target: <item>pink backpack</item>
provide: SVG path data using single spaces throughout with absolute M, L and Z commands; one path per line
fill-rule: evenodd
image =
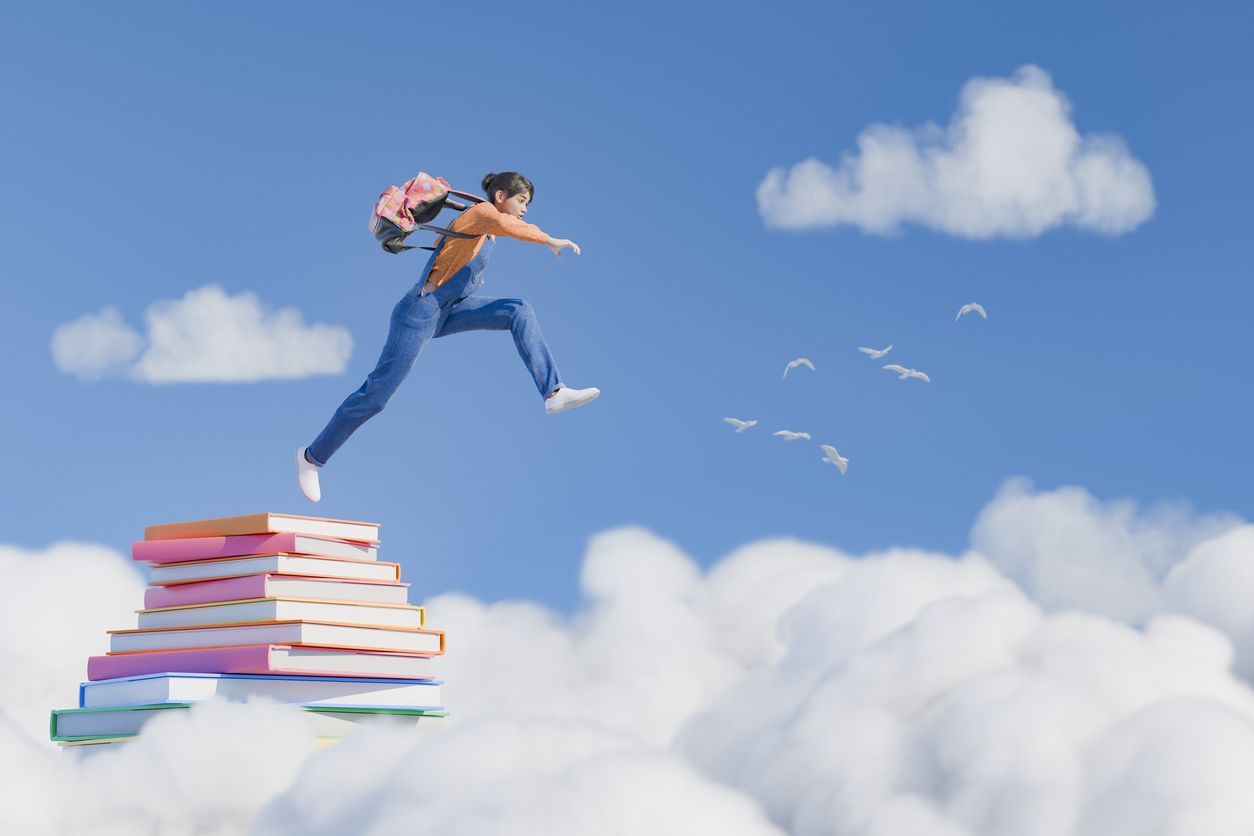
M 421 172 L 400 187 L 389 186 L 380 196 L 373 210 L 369 225 L 371 232 L 385 251 L 394 254 L 414 248 L 403 244 L 406 237 L 418 229 L 428 230 L 452 237 L 471 238 L 476 236 L 456 232 L 429 224 L 446 207 L 463 212 L 469 204 L 450 199 L 451 194 L 475 203 L 485 201 L 473 194 L 452 189 L 444 179 Z

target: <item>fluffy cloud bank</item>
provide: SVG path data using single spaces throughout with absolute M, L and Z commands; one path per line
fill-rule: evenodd
M 52 339 L 52 356 L 57 369 L 85 380 L 124 375 L 145 383 L 214 382 L 251 382 L 338 373 L 344 370 L 352 349 L 352 338 L 345 328 L 318 323 L 308 325 L 295 307 L 268 311 L 254 293 L 245 292 L 232 297 L 215 284 L 189 291 L 182 299 L 157 301 L 145 312 L 146 336 L 132 329 L 112 306 L 56 327 Z
M 332 748 L 315 749 L 300 717 L 277 706 L 207 704 L 185 714 L 158 718 L 137 742 L 82 758 L 48 751 L 46 729 L 0 711 L 0 821 L 31 833 L 310 834 L 638 834 L 814 835 L 1081 836 L 1104 834 L 1247 834 L 1254 826 L 1254 692 L 1249 671 L 1233 659 L 1254 658 L 1254 527 L 1239 520 L 1103 502 L 1076 488 L 1040 492 L 1015 481 L 982 510 L 972 538 L 984 545 L 959 556 L 901 549 L 854 556 L 823 546 L 776 539 L 743 547 L 704 571 L 676 546 L 640 529 L 615 530 L 592 540 L 581 573 L 585 605 L 570 618 L 525 601 L 488 604 L 456 594 L 424 602 L 451 639 L 441 670 L 454 717 L 442 725 L 403 732 L 367 729 Z M 1074 607 L 1065 597 L 1092 575 L 1083 561 L 1064 561 L 1045 584 L 1011 567 L 1114 547 L 1124 550 L 1102 570 L 1127 579 L 1139 554 L 1153 594 L 1130 609 L 1121 584 L 1102 581 Z M 101 578 L 82 565 L 75 581 L 62 584 L 67 609 L 92 598 Z M 56 648 L 20 661 L 27 670 L 51 663 Z M 103 574 L 121 557 L 97 552 L 90 558 Z M 74 695 L 71 677 L 51 704 L 67 705 Z M 77 625 L 88 635 L 113 624 L 83 619 Z M 1 632 L 16 632 L 14 618 L 0 609 Z M 108 594 L 139 596 L 131 580 Z M 1005 534 L 1012 522 L 1023 528 L 1020 540 Z
M 975 78 L 964 86 L 957 111 L 946 128 L 930 124 L 913 130 L 881 124 L 870 125 L 858 136 L 856 153 L 846 153 L 835 168 L 813 157 L 789 168 L 773 168 L 757 188 L 758 211 L 769 228 L 807 229 L 848 224 L 874 234 L 892 234 L 904 223 L 915 223 L 953 235 L 970 238 L 1031 237 L 1063 224 L 1112 235 L 1130 231 L 1151 217 L 1156 204 L 1148 169 L 1130 154 L 1121 138 L 1107 134 L 1081 134 L 1071 120 L 1069 103 L 1042 69 L 1028 64 L 1008 78 Z
M 73 690 L 85 673 L 85 658 L 107 651 L 106 629 L 130 625 L 142 600 L 145 581 L 129 559 L 104 546 L 75 543 L 59 543 L 42 550 L 28 550 L 0 544 L 0 588 L 9 591 L 0 614 L 0 701 L 0 715 L 25 726 L 36 738 L 46 727 L 50 708 L 69 707 L 65 699 L 75 697 Z
M 1082 488 L 1069 487 L 1038 494 L 1026 479 L 1011 479 L 978 517 L 971 533 L 972 547 L 990 559 L 1004 575 L 1018 583 L 1036 603 L 1048 610 L 1075 609 L 1099 614 L 1135 624 L 1161 610 L 1164 577 L 1199 544 L 1237 526 L 1241 520 L 1232 514 L 1195 514 L 1187 506 L 1166 504 L 1141 510 L 1129 501 L 1100 502 Z

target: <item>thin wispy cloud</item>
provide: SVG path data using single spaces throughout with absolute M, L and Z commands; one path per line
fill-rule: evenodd
M 52 359 L 59 370 L 88 381 L 108 377 L 127 377 L 138 382 L 158 384 L 196 382 L 228 383 L 300 378 L 321 374 L 335 374 L 344 370 L 352 349 L 352 337 L 344 327 L 317 323 L 307 324 L 296 308 L 268 309 L 253 292 L 228 295 L 220 286 L 210 284 L 187 292 L 181 299 L 156 301 L 145 312 L 146 333 L 141 334 L 125 322 L 115 307 L 57 326 L 52 337 Z
M 1072 120 L 1070 103 L 1044 70 L 1028 64 L 1008 78 L 974 78 L 963 87 L 958 108 L 944 128 L 930 123 L 914 129 L 884 124 L 869 125 L 856 139 L 856 150 L 844 152 L 834 166 L 815 158 L 771 170 L 756 190 L 759 212 L 768 228 L 807 229 L 851 225 L 871 234 L 895 234 L 903 224 L 916 224 L 955 236 L 977 239 L 998 237 L 1029 238 L 1063 225 L 1111 235 L 1129 232 L 1147 220 L 1156 208 L 1150 173 L 1118 135 L 1081 132 Z
M 1233 674 L 1233 659 L 1254 649 L 1248 614 L 1254 611 L 1254 527 L 1234 518 L 1102 501 L 1078 488 L 1039 492 L 1015 480 L 982 510 L 973 537 L 995 553 L 946 554 L 901 548 L 854 556 L 826 546 L 777 539 L 745 546 L 705 570 L 677 546 L 641 529 L 620 529 L 593 538 L 581 570 L 583 606 L 570 618 L 528 601 L 485 602 L 452 593 L 423 601 L 450 638 L 450 653 L 439 662 L 450 720 L 410 731 L 366 729 L 332 748 L 317 749 L 301 715 L 272 705 L 210 703 L 155 719 L 137 742 L 84 757 L 60 756 L 44 741 L 46 721 L 0 706 L 0 801 L 7 820 L 51 833 L 442 834 L 724 833 L 733 836 L 936 833 L 958 836 L 1088 836 L 1157 834 L 1165 821 L 1190 822 L 1189 833 L 1234 834 L 1254 831 L 1254 697 L 1249 670 Z M 67 545 L 44 553 L 0 549 L 0 577 L 22 578 L 54 552 L 75 565 L 49 563 L 35 579 L 55 576 L 64 613 L 105 595 L 140 599 L 121 554 Z M 1038 590 L 1066 590 L 1090 575 L 1074 560 L 1046 587 L 1000 570 L 1075 549 L 1090 557 L 1115 547 L 1111 571 L 1126 578 L 1137 560 L 1157 594 L 1124 619 L 1125 590 L 1100 582 L 1086 612 L 1035 600 Z M 34 654 L 15 640 L 0 647 L 0 664 L 44 684 L 26 698 L 64 707 L 73 699 L 75 676 L 50 687 L 83 652 L 54 640 Z M 0 612 L 0 635 L 21 635 L 37 605 Z M 114 624 L 97 611 L 74 620 L 74 629 L 95 639 Z

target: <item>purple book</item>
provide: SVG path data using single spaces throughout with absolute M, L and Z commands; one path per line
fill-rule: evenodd
M 427 657 L 400 653 L 351 651 L 317 647 L 299 647 L 264 644 L 112 654 L 88 659 L 88 679 L 92 681 L 121 677 L 170 672 L 378 677 L 429 679 L 433 676 L 432 661 Z

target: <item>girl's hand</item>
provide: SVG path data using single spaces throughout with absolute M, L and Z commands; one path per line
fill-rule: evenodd
M 546 244 L 556 257 L 562 259 L 562 251 L 567 248 L 572 249 L 578 256 L 581 252 L 580 247 L 576 244 L 568 239 L 558 239 L 550 237 Z

